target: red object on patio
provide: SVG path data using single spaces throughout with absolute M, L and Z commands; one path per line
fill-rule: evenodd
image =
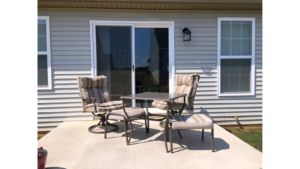
M 38 155 L 38 169 L 44 169 L 46 164 L 47 154 L 48 154 L 47 150 L 43 149 L 43 147 L 40 147 L 40 149 L 39 147 L 37 151 Z

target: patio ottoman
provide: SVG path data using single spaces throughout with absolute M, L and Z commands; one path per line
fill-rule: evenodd
M 211 135 L 212 147 L 212 151 L 214 151 L 214 139 L 213 120 L 206 114 L 194 114 L 192 115 L 170 115 L 170 137 L 171 149 L 171 153 L 173 153 L 172 136 L 172 130 L 176 130 L 195 129 L 202 129 L 202 141 L 204 137 L 204 129 L 211 129 Z M 179 132 L 180 136 L 182 135 Z
M 129 145 L 131 137 L 132 137 L 133 129 L 132 123 L 131 121 L 139 119 L 143 119 L 145 120 L 146 132 L 146 134 L 149 128 L 149 119 L 147 122 L 147 117 L 145 112 L 144 109 L 135 107 L 126 107 L 128 108 L 118 110 L 114 110 L 106 114 L 106 124 L 108 123 L 107 120 L 124 121 L 125 132 L 126 140 L 127 145 Z M 130 126 L 131 130 L 129 138 L 128 137 L 127 133 L 128 123 L 130 123 Z M 105 133 L 104 138 L 106 138 L 107 132 L 107 125 L 105 125 Z

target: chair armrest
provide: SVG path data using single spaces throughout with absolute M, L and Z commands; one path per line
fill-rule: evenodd
M 90 99 L 94 99 L 97 100 L 95 98 L 91 97 L 89 97 L 85 98 L 81 97 L 82 100 Z
M 124 114 L 120 113 L 112 112 L 108 112 L 108 114 L 107 112 L 105 116 L 108 120 L 109 118 L 109 116 L 111 115 L 122 116 L 126 121 L 126 115 L 128 119 L 129 119 L 128 115 L 124 112 Z
M 122 96 L 122 94 L 115 94 L 113 95 L 109 95 L 112 96 Z
M 192 95 L 187 97 L 191 98 L 189 97 L 195 97 L 195 95 Z
M 92 101 L 94 105 L 95 112 L 97 112 L 97 106 L 95 100 L 96 102 L 96 99 L 92 97 L 83 98 L 81 97 L 82 100 L 87 104 L 89 104 L 85 101 L 90 99 L 94 101 Z
M 119 96 L 119 98 L 124 95 L 120 94 L 112 94 L 114 95 L 110 95 L 110 99 L 111 97 L 112 96 Z
M 95 103 L 96 99 L 92 97 L 82 98 L 82 97 L 80 98 L 84 101 L 88 100 L 92 100 L 93 103 Z

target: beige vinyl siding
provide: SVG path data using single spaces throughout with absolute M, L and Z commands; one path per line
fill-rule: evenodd
M 233 117 L 238 115 L 240 124 L 262 124 L 262 81 L 263 77 L 262 64 L 262 11 L 153 11 L 131 10 L 112 10 L 90 9 L 49 9 L 43 8 L 38 11 L 38 16 L 50 16 L 50 23 L 52 71 L 52 90 L 38 90 L 38 131 L 45 131 L 50 130 L 64 121 L 79 120 L 92 120 L 92 114 L 82 112 L 81 101 L 78 93 L 76 76 L 91 76 L 90 26 L 89 20 L 125 20 L 154 21 L 158 20 L 165 21 L 174 21 L 175 25 L 175 74 L 184 74 L 199 73 L 201 77 L 197 90 L 197 95 L 195 98 L 194 110 L 189 112 L 199 113 L 206 112 L 210 114 L 218 124 L 238 124 Z M 255 96 L 227 96 L 217 97 L 217 17 L 253 17 L 256 19 L 255 50 L 256 63 L 255 92 Z M 192 34 L 192 41 L 183 41 L 182 32 L 181 27 L 190 27 Z

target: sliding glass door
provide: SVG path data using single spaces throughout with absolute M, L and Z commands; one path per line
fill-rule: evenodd
M 94 76 L 105 75 L 108 79 L 108 89 L 111 95 L 118 94 L 127 95 L 144 92 L 169 92 L 169 90 L 173 88 L 173 79 L 170 75 L 174 68 L 170 62 L 170 38 L 170 28 L 167 26 L 150 26 L 148 27 L 144 25 L 139 27 L 137 24 L 108 24 L 110 23 L 104 24 L 103 21 L 99 24 L 92 24 L 92 29 L 93 33 L 92 40 L 92 71 Z M 133 106 L 145 108 L 144 101 L 134 100 L 125 100 L 126 104 L 126 107 Z M 117 100 L 119 97 L 112 97 L 112 100 Z M 149 107 L 152 107 L 149 101 Z

